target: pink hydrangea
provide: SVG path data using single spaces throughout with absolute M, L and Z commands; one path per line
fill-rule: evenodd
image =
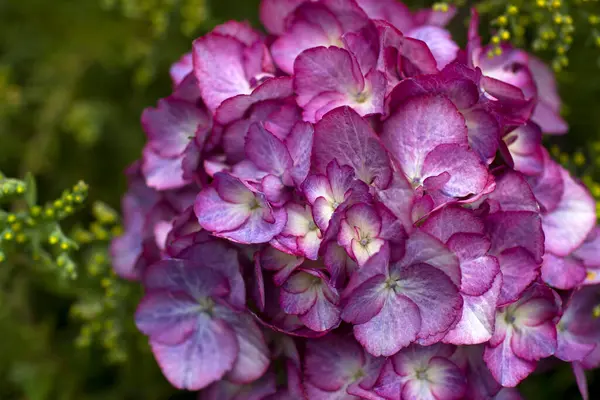
M 200 390 L 199 400 L 506 399 L 520 398 L 515 386 L 533 372 L 540 360 L 552 356 L 571 363 L 581 388 L 585 387 L 583 370 L 600 365 L 598 303 L 600 231 L 596 226 L 595 203 L 585 187 L 550 157 L 542 144 L 542 133 L 563 133 L 568 129 L 558 112 L 560 104 L 552 74 L 539 60 L 518 49 L 506 48 L 501 58 L 488 59 L 477 33 L 477 14 L 473 14 L 466 51 L 461 51 L 445 27 L 455 12 L 413 11 L 395 0 L 262 0 L 260 14 L 268 36 L 255 31 L 247 23 L 227 22 L 194 42 L 191 50 L 172 66 L 173 93 L 142 113 L 142 125 L 148 137 L 141 160 L 128 169 L 129 189 L 123 199 L 125 233 L 111 244 L 115 272 L 123 278 L 140 281 L 146 291 L 134 316 L 166 378 L 178 389 Z

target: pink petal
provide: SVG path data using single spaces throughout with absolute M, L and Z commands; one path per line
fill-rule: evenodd
M 548 322 L 534 327 L 527 327 L 521 330 L 517 333 L 513 333 L 510 343 L 513 351 L 517 356 L 525 360 L 535 361 L 547 357 L 554 354 L 557 345 L 556 336 L 556 328 L 552 322 Z
M 399 31 L 407 31 L 413 27 L 413 17 L 408 7 L 402 3 L 394 0 L 357 0 L 356 3 L 362 8 L 369 18 L 379 20 L 384 20 L 395 26 Z
M 143 153 L 142 171 L 148 186 L 155 189 L 160 190 L 176 189 L 185 186 L 189 181 L 183 177 L 182 158 L 178 156 L 171 158 L 164 158 L 153 151 L 150 146 L 146 146 Z
M 367 122 L 349 107 L 342 107 L 329 112 L 316 126 L 313 153 L 313 165 L 316 170 L 324 173 L 329 163 L 335 159 L 341 165 L 348 165 L 353 168 L 357 177 L 367 184 L 373 184 L 380 188 L 385 188 L 390 181 L 392 173 L 387 155 L 378 138 Z
M 382 275 L 376 275 L 365 282 L 352 292 L 349 298 L 345 303 L 341 316 L 346 321 L 355 324 L 362 324 L 367 322 L 380 313 L 385 304 L 386 298 L 388 297 L 384 282 L 386 278 Z
M 534 260 L 529 252 L 524 249 L 519 247 L 515 247 L 501 253 L 497 256 L 503 278 L 503 282 L 501 292 L 498 301 L 498 305 L 506 304 L 517 299 L 523 292 L 539 275 L 539 264 Z
M 317 332 L 325 332 L 336 327 L 340 321 L 340 310 L 337 306 L 326 299 L 320 289 L 317 294 L 317 298 L 315 303 L 308 312 L 299 317 L 302 322 L 310 329 Z

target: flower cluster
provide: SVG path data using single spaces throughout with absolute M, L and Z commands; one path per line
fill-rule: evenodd
M 139 330 L 144 333 L 166 378 L 179 389 L 200 390 L 200 399 L 467 399 L 518 398 L 515 386 L 535 369 L 539 360 L 552 356 L 572 363 L 584 391 L 583 369 L 600 364 L 600 321 L 597 317 L 600 239 L 593 197 L 541 145 L 542 134 L 564 134 L 568 127 L 559 114 L 560 103 L 551 71 L 539 60 L 519 50 L 506 48 L 501 57 L 490 60 L 477 32 L 477 14 L 472 16 L 467 49 L 461 50 L 444 28 L 454 10 L 412 12 L 394 0 L 262 0 L 260 17 L 269 34 L 265 37 L 242 22 L 227 22 L 193 43 L 192 51 L 171 67 L 174 92 L 143 112 L 142 123 L 148 137 L 142 159 L 127 170 L 131 185 L 123 200 L 125 234 L 112 242 L 113 269 L 122 277 L 140 281 L 146 291 L 134 317 Z

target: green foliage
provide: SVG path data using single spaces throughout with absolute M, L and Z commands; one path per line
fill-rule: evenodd
M 71 0 L 0 0 L 0 170 L 7 174 L 0 175 L 0 291 L 0 400 L 168 399 L 173 392 L 158 370 L 143 337 L 137 334 L 131 318 L 141 292 L 138 286 L 116 278 L 110 270 L 108 248 L 111 237 L 120 233 L 119 200 L 125 189 L 124 167 L 138 157 L 144 140 L 139 124 L 140 111 L 170 93 L 168 66 L 190 47 L 191 40 L 227 19 L 246 19 L 258 27 L 258 0 L 94 0 L 75 2 Z M 556 146 L 555 155 L 582 177 L 600 201 L 600 114 L 593 111 L 599 107 L 600 89 L 596 59 L 600 24 L 600 1 L 572 0 L 487 0 L 473 1 L 483 16 L 482 31 L 488 30 L 490 43 L 499 45 L 507 41 L 538 52 L 562 71 L 558 78 L 565 106 L 564 113 L 572 128 L 567 137 L 547 139 Z M 540 374 L 524 387 L 527 398 L 577 398 L 569 370 L 560 370 L 550 377 Z M 463 5 L 452 27 L 463 37 L 469 13 L 466 0 L 446 2 L 406 1 L 412 7 L 433 6 L 442 10 L 450 3 Z M 71 186 L 83 178 L 90 186 L 81 183 Z

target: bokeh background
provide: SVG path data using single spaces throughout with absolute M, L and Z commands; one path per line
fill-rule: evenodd
M 23 178 L 30 171 L 36 178 L 40 205 L 60 197 L 63 190 L 82 179 L 89 184 L 88 200 L 76 215 L 65 219 L 61 224 L 82 246 L 72 257 L 78 276 L 67 276 L 51 261 L 19 254 L 0 263 L 0 400 L 191 399 L 195 395 L 175 392 L 161 376 L 143 337 L 137 334 L 131 320 L 139 292 L 137 287 L 112 277 L 106 248 L 111 236 L 118 233 L 119 198 L 125 189 L 124 168 L 138 157 L 145 139 L 138 120 L 142 110 L 170 93 L 169 65 L 190 48 L 192 40 L 228 19 L 246 19 L 258 28 L 258 0 L 0 0 L 0 171 L 7 176 Z M 600 13 L 600 5 L 594 0 L 562 1 L 557 2 L 556 12 L 567 10 L 573 16 L 571 38 L 564 43 L 564 22 L 556 22 L 554 13 L 525 13 L 516 19 L 514 40 L 525 47 L 540 50 L 540 56 L 563 70 L 558 74 L 559 88 L 564 104 L 563 113 L 572 128 L 567 136 L 546 138 L 554 156 L 584 179 L 598 199 L 600 187 L 596 182 L 600 168 L 600 41 L 594 16 Z M 525 399 L 579 399 L 568 364 L 545 373 L 552 365 L 545 365 L 521 387 Z M 509 1 L 475 1 L 483 14 L 483 36 L 494 31 L 493 19 L 506 12 Z M 469 3 L 464 5 L 450 27 L 464 45 Z M 432 1 L 406 1 L 413 8 L 432 6 Z M 600 383 L 598 375 L 589 374 L 593 394 Z M 0 210 L 19 209 L 18 203 L 2 203 Z M 512 2 L 526 10 L 529 0 Z

